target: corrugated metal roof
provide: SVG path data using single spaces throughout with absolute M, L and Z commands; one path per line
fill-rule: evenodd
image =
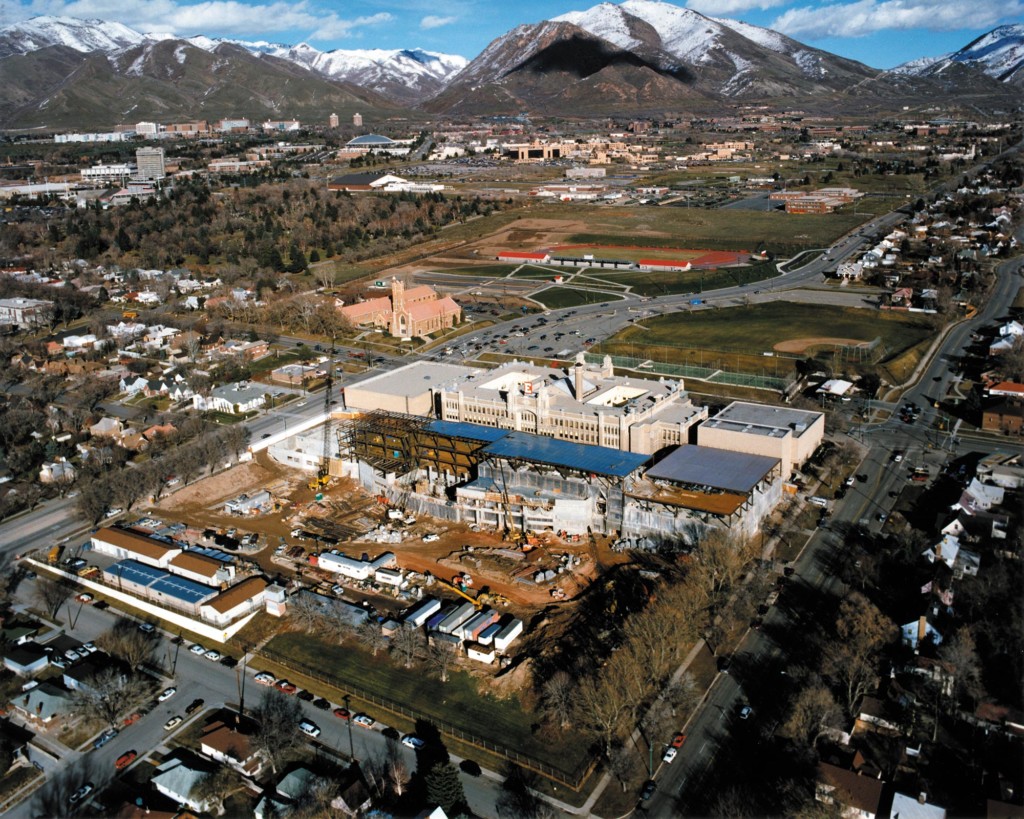
M 647 471 L 646 476 L 652 479 L 661 479 L 688 484 L 703 485 L 732 492 L 749 493 L 760 480 L 781 462 L 778 458 L 730 451 L 712 447 L 689 445 L 683 445 Z
M 512 458 L 568 468 L 582 472 L 621 477 L 628 475 L 648 461 L 650 456 L 632 453 L 604 447 L 580 444 L 521 432 L 510 432 L 504 436 L 485 447 L 484 452 L 495 457 Z
M 432 433 L 471 440 L 493 442 L 509 434 L 510 431 L 471 423 L 440 420 L 433 420 L 425 428 Z
M 154 567 L 129 559 L 125 559 L 114 564 L 106 570 L 109 574 L 139 585 L 146 586 L 167 575 L 167 573 Z

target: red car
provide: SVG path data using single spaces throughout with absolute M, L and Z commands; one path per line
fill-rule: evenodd
M 674 748 L 681 748 L 686 741 L 687 735 L 681 733 L 677 733 L 673 739 L 671 745 Z
M 121 755 L 115 762 L 115 768 L 119 771 L 124 769 L 130 765 L 138 756 L 136 751 L 130 750 Z
M 335 716 L 343 720 L 348 720 L 351 715 L 349 709 L 341 707 L 337 707 L 333 712 Z
M 282 679 L 275 684 L 278 689 L 283 692 L 289 694 L 295 694 L 298 690 L 297 686 L 284 679 Z
M 123 721 L 124 726 L 129 726 L 133 724 L 138 721 L 141 717 L 141 713 L 134 713 L 129 716 L 125 717 Z

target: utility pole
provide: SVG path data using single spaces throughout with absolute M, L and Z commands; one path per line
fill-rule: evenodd
M 354 751 L 354 743 L 352 733 L 352 718 L 353 716 L 350 705 L 351 698 L 349 694 L 345 694 L 343 697 L 343 701 L 348 712 L 347 726 L 348 730 L 348 735 L 350 747 L 350 758 L 354 765 L 358 763 Z

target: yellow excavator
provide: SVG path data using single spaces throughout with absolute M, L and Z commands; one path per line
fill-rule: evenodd
M 495 605 L 508 606 L 510 602 L 505 596 L 491 592 L 480 592 L 474 597 L 457 585 L 439 578 L 435 577 L 435 580 L 445 588 L 451 591 L 474 605 L 477 609 L 481 609 L 486 605 Z

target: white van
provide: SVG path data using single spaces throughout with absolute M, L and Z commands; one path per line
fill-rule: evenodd
M 828 504 L 828 500 L 826 498 L 819 496 L 812 496 L 808 498 L 809 503 L 823 508 L 827 508 Z

